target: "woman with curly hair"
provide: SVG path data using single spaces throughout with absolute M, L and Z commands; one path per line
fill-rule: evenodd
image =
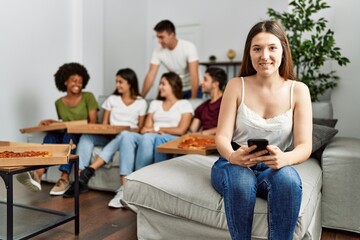
M 48 125 L 55 122 L 62 121 L 67 121 L 86 120 L 90 123 L 97 123 L 97 118 L 98 104 L 93 94 L 89 92 L 85 92 L 81 91 L 86 87 L 90 77 L 85 67 L 78 63 L 66 63 L 60 67 L 54 76 L 57 89 L 62 92 L 66 92 L 66 95 L 55 101 L 55 105 L 58 117 L 59 120 L 48 119 L 40 121 L 39 125 Z M 17 180 L 26 186 L 30 191 L 40 191 L 41 189 L 40 181 L 42 176 L 46 171 L 45 167 L 32 172 L 27 172 L 17 175 Z M 59 169 L 61 172 L 60 178 L 50 192 L 50 195 L 62 195 L 70 186 L 69 181 L 69 177 L 72 167 L 72 163 L 60 165 Z M 42 143 L 55 144 L 67 144 L 71 142 L 74 144 L 78 143 L 80 136 L 79 134 L 70 134 L 63 132 L 48 132 Z M 70 152 L 75 155 L 75 148 Z

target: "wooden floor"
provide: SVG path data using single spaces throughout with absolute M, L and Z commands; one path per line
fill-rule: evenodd
M 74 223 L 70 222 L 39 235 L 32 239 L 52 239 L 56 240 L 75 239 L 105 239 L 136 240 L 136 215 L 129 210 L 121 209 L 111 209 L 107 207 L 108 201 L 113 197 L 113 193 L 98 191 L 91 191 L 80 196 L 80 232 L 79 236 L 74 236 Z M 14 203 L 29 204 L 35 206 L 53 209 L 56 210 L 69 212 L 73 211 L 73 199 L 68 199 L 61 197 L 52 197 L 48 195 L 52 185 L 47 183 L 42 184 L 43 191 L 37 193 L 33 193 L 28 191 L 15 180 L 14 185 L 15 192 L 14 199 Z M 360 240 L 360 234 L 323 229 L 322 240 Z M 2 180 L 0 180 L 0 196 L 2 201 L 5 197 L 5 188 Z

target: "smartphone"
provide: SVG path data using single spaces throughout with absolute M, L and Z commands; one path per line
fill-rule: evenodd
M 269 143 L 267 139 L 248 139 L 248 145 L 249 147 L 256 144 L 257 148 L 251 152 L 249 153 L 251 154 L 262 150 L 266 150 L 266 146 L 270 144 Z M 267 153 L 266 155 L 268 155 Z

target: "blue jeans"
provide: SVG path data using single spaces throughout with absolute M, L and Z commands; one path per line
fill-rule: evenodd
M 162 153 L 157 152 L 156 149 L 158 146 L 162 144 L 170 141 L 174 139 L 178 138 L 178 136 L 167 134 L 161 134 L 163 135 L 158 135 L 155 137 L 154 144 L 155 151 L 154 156 L 154 161 L 155 163 L 170 159 L 171 158 L 175 155 L 174 154 L 170 154 Z
M 190 99 L 192 95 L 192 90 L 185 90 L 187 91 L 183 91 L 182 94 L 182 98 L 185 99 Z M 199 99 L 203 98 L 203 94 L 201 85 L 199 85 L 198 89 L 197 98 L 201 98 Z
M 79 165 L 79 169 L 82 170 L 86 167 L 90 165 L 92 153 L 94 146 L 104 147 L 100 153 L 99 152 L 99 157 L 107 163 L 111 160 L 115 152 L 119 149 L 119 145 L 121 137 L 121 133 L 115 136 L 109 135 L 98 135 L 86 134 L 82 135 L 79 142 L 77 146 L 77 153 L 80 159 Z
M 43 141 L 43 143 L 48 144 L 68 144 L 70 143 L 70 139 L 72 140 L 73 144 L 77 145 L 78 141 L 79 143 L 80 134 L 71 134 L 60 132 L 48 132 Z M 70 175 L 73 163 L 74 162 L 70 162 L 67 164 L 63 164 L 59 166 L 59 170 L 63 172 L 69 173 Z M 72 148 L 71 153 L 71 154 L 75 154 L 76 150 Z
M 279 240 L 287 239 L 291 240 L 295 229 L 300 209 L 302 194 L 302 185 L 301 180 L 297 172 L 293 167 L 289 166 L 284 167 L 278 170 L 274 170 L 262 163 L 260 163 L 250 168 L 247 168 L 231 164 L 226 160 L 220 157 L 214 164 L 211 171 L 211 178 L 212 184 L 216 191 L 223 196 L 224 200 L 226 218 L 230 234 L 233 240 L 251 239 L 252 226 L 256 197 L 266 199 L 268 204 L 268 239 Z
M 155 137 L 159 134 L 153 133 L 147 133 L 142 135 L 138 133 L 123 131 L 122 134 L 122 138 L 120 142 L 120 175 L 128 175 L 134 171 L 146 166 L 152 164 L 154 160 L 154 143 Z

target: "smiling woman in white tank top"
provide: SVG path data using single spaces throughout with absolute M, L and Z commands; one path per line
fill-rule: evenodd
M 229 81 L 225 90 L 220 110 L 216 136 L 216 145 L 221 157 L 214 164 L 211 171 L 211 182 L 216 191 L 223 196 L 228 227 L 232 239 L 251 239 L 251 233 L 256 197 L 260 197 L 268 201 L 268 239 L 292 239 L 299 213 L 302 195 L 301 179 L 295 169 L 291 166 L 307 160 L 311 152 L 312 142 L 312 114 L 309 90 L 305 84 L 294 81 L 293 66 L 289 44 L 283 27 L 280 23 L 273 21 L 264 21 L 256 24 L 250 31 L 246 40 L 240 73 L 241 77 L 237 77 Z M 267 139 L 269 143 L 264 150 L 252 152 L 257 146 L 246 146 L 249 138 L 260 138 Z M 286 151 L 290 145 L 294 145 L 292 150 Z
M 293 111 L 293 92 L 295 81 L 290 80 L 290 84 L 285 84 L 284 88 L 289 89 L 289 97 L 287 102 L 285 98 L 283 105 L 288 105 L 288 110 L 278 115 L 269 118 L 265 118 L 247 106 L 244 101 L 245 95 L 245 79 L 241 76 L 242 87 L 241 102 L 237 112 L 235 124 L 235 128 L 232 140 L 234 142 L 241 146 L 247 145 L 247 140 L 253 138 L 264 138 L 268 140 L 271 145 L 277 146 L 284 151 L 291 145 L 292 139 Z

